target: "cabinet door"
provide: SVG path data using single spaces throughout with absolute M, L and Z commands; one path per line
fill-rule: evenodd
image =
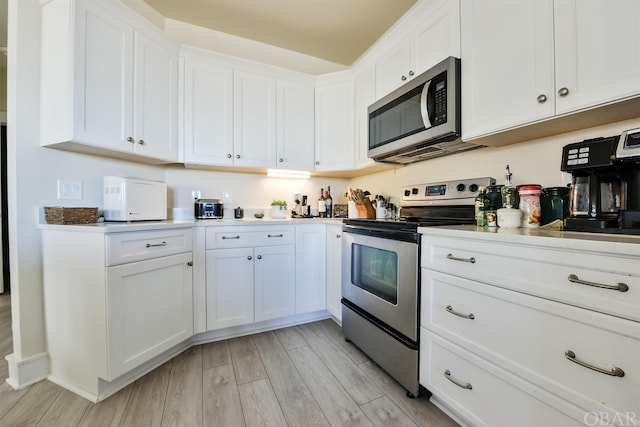
M 233 73 L 231 69 L 188 58 L 185 60 L 184 99 L 184 163 L 233 166 Z
M 295 254 L 294 245 L 276 246 L 255 248 L 255 318 L 256 322 L 288 316 L 295 314 Z
M 461 82 L 464 101 L 462 105 L 462 123 L 463 139 L 479 136 L 553 116 L 554 112 L 553 14 L 552 0 L 522 0 L 518 1 L 502 0 L 491 1 L 473 0 L 461 0 Z
M 176 53 L 141 33 L 135 32 L 135 57 L 134 140 L 134 151 L 138 154 L 149 157 L 171 161 L 178 161 L 178 98 L 177 94 L 178 84 L 178 57 Z
M 315 137 L 316 141 L 315 154 L 316 161 L 315 170 L 320 171 L 345 170 L 353 169 L 354 163 L 355 124 L 354 119 L 354 86 L 351 77 L 343 81 L 316 88 L 315 106 L 316 122 Z
M 327 310 L 336 318 L 340 321 L 342 312 L 341 307 L 341 270 L 342 272 L 341 262 L 342 232 L 340 224 L 330 224 L 326 226 L 326 242 L 327 256 L 326 260 L 327 268 Z
M 259 167 L 276 168 L 276 79 L 260 75 L 238 71 L 234 75 L 234 162 L 235 166 L 252 167 Z
M 556 67 L 556 115 L 640 94 L 640 27 L 638 23 L 640 16 L 640 2 L 628 0 L 610 0 L 582 1 L 573 0 L 569 1 L 555 1 L 554 7 L 555 55 Z M 563 96 L 559 95 L 563 89 L 567 90 L 567 94 Z
M 411 47 L 408 40 L 403 40 L 375 63 L 375 76 L 376 96 L 378 100 L 403 84 L 416 74 L 411 68 Z
M 132 152 L 132 144 L 127 139 L 133 136 L 133 45 L 134 29 L 94 4 L 87 2 L 78 2 L 75 7 L 77 12 L 75 35 L 71 36 L 77 44 L 74 62 L 75 85 L 73 102 L 75 127 L 73 138 L 81 143 L 119 151 Z M 57 108 L 63 109 L 68 106 L 62 105 Z
M 108 377 L 104 379 L 109 381 L 136 367 L 189 338 L 193 335 L 193 313 L 191 252 L 144 261 L 126 264 L 107 268 L 107 313 Z
M 326 226 L 322 224 L 296 225 L 296 314 L 322 310 L 326 309 Z
M 278 80 L 277 85 L 277 168 L 289 170 L 296 170 L 313 171 L 314 165 L 314 89 L 312 84 L 292 82 Z
M 375 100 L 375 71 L 372 67 L 355 76 L 355 129 L 356 133 L 355 146 L 355 167 L 364 167 L 376 164 L 373 160 L 369 158 L 367 154 L 368 150 L 369 122 L 368 113 L 368 108 Z
M 253 248 L 239 248 L 236 249 L 206 250 L 206 281 L 207 303 L 207 329 L 209 330 L 254 323 L 254 287 Z

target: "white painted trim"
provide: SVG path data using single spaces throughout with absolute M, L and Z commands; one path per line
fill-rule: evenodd
M 7 384 L 15 390 L 19 390 L 47 378 L 49 371 L 49 362 L 48 353 L 39 353 L 28 358 L 20 360 L 17 359 L 14 352 L 4 357 L 8 363 L 9 376 L 6 380 Z

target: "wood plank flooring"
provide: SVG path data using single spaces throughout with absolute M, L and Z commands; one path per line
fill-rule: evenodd
M 13 391 L 5 382 L 0 385 L 0 426 L 225 426 L 401 426 L 442 427 L 455 426 L 454 422 L 424 398 L 410 399 L 405 396 L 405 390 L 353 345 L 344 341 L 339 325 L 329 319 L 304 325 L 192 347 L 104 401 L 93 404 L 48 381 L 42 381 L 18 392 Z M 0 295 L 0 357 L 12 352 L 9 295 Z M 9 373 L 3 358 L 0 364 L 0 376 L 5 379 Z

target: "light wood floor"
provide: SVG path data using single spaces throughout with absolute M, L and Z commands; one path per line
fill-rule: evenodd
M 8 426 L 256 426 L 456 426 L 454 422 L 424 398 L 410 399 L 405 396 L 405 390 L 355 347 L 344 340 L 339 326 L 330 319 L 310 324 L 192 347 L 101 403 L 93 404 L 48 381 L 42 381 L 18 392 L 14 391 L 5 383 L 0 384 L 0 426 Z M 10 308 L 7 295 L 0 297 L 0 356 L 11 352 Z M 0 377 L 7 378 L 6 362 L 2 358 Z

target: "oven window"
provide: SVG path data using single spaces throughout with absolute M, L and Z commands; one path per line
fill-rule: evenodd
M 390 251 L 371 247 L 359 244 L 352 244 L 352 265 L 351 278 L 352 284 L 385 300 L 392 304 L 397 304 L 397 293 L 398 259 L 397 253 Z

